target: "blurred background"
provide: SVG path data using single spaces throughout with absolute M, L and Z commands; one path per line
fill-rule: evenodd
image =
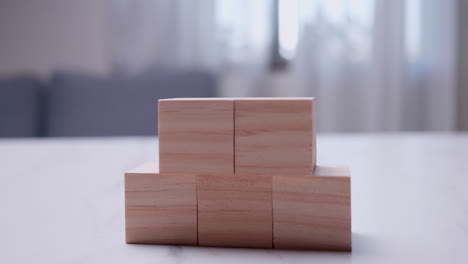
M 175 0 L 0 0 L 0 137 L 41 137 L 155 135 L 157 131 L 157 99 L 173 97 L 317 96 L 317 126 L 319 132 L 387 132 L 410 131 L 451 131 L 468 130 L 468 29 L 468 1 L 459 0 Z

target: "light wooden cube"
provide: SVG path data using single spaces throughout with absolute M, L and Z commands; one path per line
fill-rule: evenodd
M 272 182 L 271 177 L 267 176 L 252 175 L 246 176 L 224 176 L 204 175 L 198 177 L 197 181 L 198 199 L 198 237 L 200 246 L 233 247 L 266 248 L 272 248 L 272 196 L 271 198 Z
M 235 173 L 244 174 L 283 175 L 312 175 L 315 166 L 316 156 L 314 118 L 314 98 L 253 98 L 251 99 L 236 99 L 235 104 Z
M 234 174 L 234 101 L 231 99 L 214 99 L 194 98 L 192 99 L 169 99 L 159 100 L 159 150 L 160 172 L 166 172 L 211 173 Z
M 182 174 L 172 175 L 159 174 L 157 165 L 147 164 L 130 171 L 125 174 L 125 206 L 126 240 L 127 243 L 165 244 L 180 245 L 197 245 L 197 210 L 196 177 Z
M 336 250 L 351 251 L 351 201 L 349 169 L 345 166 L 317 166 L 313 176 L 296 177 L 284 176 L 273 176 L 273 210 L 274 248 L 291 249 Z

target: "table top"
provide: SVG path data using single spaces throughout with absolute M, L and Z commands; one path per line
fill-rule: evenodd
M 468 259 L 468 134 L 354 134 L 343 135 L 318 135 L 318 162 L 322 164 L 333 163 L 350 164 L 352 183 L 352 253 L 250 249 L 238 249 L 148 245 L 127 245 L 124 241 L 124 172 L 141 163 L 148 161 L 157 162 L 157 139 L 153 137 L 121 138 L 0 139 L 0 209 L 0 263 L 259 263 L 463 263 Z

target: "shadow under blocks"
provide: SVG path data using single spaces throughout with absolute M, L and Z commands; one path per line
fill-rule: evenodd
M 177 98 L 159 100 L 159 164 L 145 164 L 125 173 L 125 197 L 126 243 L 229 247 L 351 251 L 351 187 L 349 167 L 342 165 L 316 165 L 316 142 L 314 118 L 314 98 Z

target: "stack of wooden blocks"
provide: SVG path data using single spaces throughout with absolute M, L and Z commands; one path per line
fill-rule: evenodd
M 314 119 L 314 98 L 276 98 L 198 99 L 169 99 L 159 100 L 159 165 L 146 164 L 125 173 L 126 242 L 133 243 L 266 248 L 330 250 L 351 251 L 351 215 L 350 176 L 348 167 L 335 165 L 316 165 L 316 141 Z

